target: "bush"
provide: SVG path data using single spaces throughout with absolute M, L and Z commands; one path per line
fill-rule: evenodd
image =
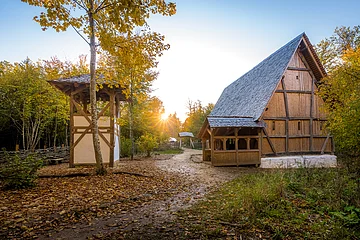
M 36 154 L 29 155 L 22 160 L 19 155 L 10 156 L 8 153 L 4 152 L 5 159 L 5 163 L 0 165 L 0 179 L 2 179 L 4 189 L 20 189 L 27 188 L 35 186 L 35 180 L 38 178 L 36 173 L 38 169 L 42 166 L 43 160 L 36 158 Z
M 137 145 L 138 145 L 141 152 L 145 152 L 147 153 L 147 157 L 150 157 L 151 152 L 158 146 L 157 140 L 156 137 L 151 134 L 144 134 L 146 135 L 142 135 L 137 141 Z
M 121 137 L 121 157 L 127 157 L 131 155 L 131 140 L 127 138 L 123 137 Z

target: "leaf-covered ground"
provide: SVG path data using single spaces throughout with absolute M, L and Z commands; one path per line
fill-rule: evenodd
M 188 209 L 205 197 L 208 192 L 216 190 L 223 183 L 245 174 L 257 172 L 263 170 L 252 168 L 237 168 L 229 167 L 215 168 L 208 162 L 201 162 L 201 151 L 186 149 L 183 154 L 174 155 L 155 155 L 152 159 L 142 158 L 131 161 L 127 160 L 119 162 L 112 172 L 121 172 L 121 174 L 110 173 L 105 176 L 93 176 L 62 178 L 38 178 L 38 186 L 30 190 L 8 191 L 0 190 L 0 200 L 2 204 L 0 208 L 0 239 L 133 239 L 197 239 L 202 237 L 192 226 L 202 219 L 190 212 L 186 218 L 178 213 L 183 210 Z M 40 170 L 39 175 L 56 175 L 61 176 L 76 173 L 90 173 L 94 170 L 90 168 L 81 168 L 69 169 L 66 164 L 48 167 Z M 216 238 L 218 229 L 209 229 L 211 235 L 212 230 Z M 136 173 L 137 175 L 127 174 Z
M 51 238 L 52 234 L 72 226 L 76 228 L 76 223 L 83 223 L 88 225 L 100 218 L 112 216 L 120 213 L 125 214 L 133 209 L 150 203 L 154 200 L 159 200 L 167 198 L 186 186 L 180 176 L 175 174 L 169 174 L 154 167 L 154 161 L 147 159 L 144 163 L 138 160 L 122 163 L 113 171 L 120 170 L 126 172 L 139 173 L 144 176 L 136 176 L 129 174 L 109 174 L 105 176 L 92 176 L 65 178 L 38 178 L 37 187 L 25 190 L 8 191 L 0 190 L 0 239 L 31 238 L 36 238 L 40 236 L 47 236 Z M 93 172 L 92 168 L 81 168 L 69 169 L 66 164 L 43 168 L 38 175 L 65 174 L 79 172 Z

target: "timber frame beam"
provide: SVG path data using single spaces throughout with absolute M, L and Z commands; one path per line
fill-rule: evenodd
M 70 92 L 70 137 L 70 159 L 69 163 L 70 167 L 74 167 L 75 163 L 74 154 L 75 148 L 78 144 L 85 136 L 87 134 L 91 133 L 92 124 L 91 120 L 89 116 L 86 112 L 87 105 L 84 101 L 82 107 L 75 99 L 75 95 L 81 94 L 81 92 L 86 88 L 85 84 Z M 105 113 L 109 108 L 110 114 L 110 127 L 102 127 L 98 129 L 107 130 L 110 134 L 110 141 L 106 138 L 102 131 L 97 132 L 101 138 L 110 149 L 109 160 L 109 166 L 112 167 L 114 166 L 114 153 L 115 143 L 114 139 L 115 123 L 115 117 L 117 113 L 115 111 L 115 102 L 116 94 L 114 90 L 110 90 L 105 92 L 109 95 L 110 101 L 102 108 L 97 117 L 98 121 L 102 115 L 103 117 Z M 74 127 L 74 108 L 78 112 L 80 116 L 84 117 L 89 124 L 85 127 Z M 75 140 L 75 133 L 81 133 L 79 137 Z M 78 132 L 77 129 L 82 129 L 85 131 Z
M 263 131 L 265 135 L 272 150 L 275 155 L 277 155 L 277 153 L 273 144 L 266 130 L 266 128 L 263 128 Z
M 289 119 L 290 121 L 289 112 L 288 99 L 287 92 L 284 79 L 284 75 L 281 80 L 282 87 L 283 89 L 284 101 L 286 117 L 285 118 L 285 132 L 286 136 L 285 145 L 285 152 L 289 152 Z

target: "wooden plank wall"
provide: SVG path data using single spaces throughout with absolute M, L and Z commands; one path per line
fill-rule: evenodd
M 298 50 L 292 59 L 286 71 L 270 101 L 262 117 L 266 125 L 266 130 L 269 140 L 263 136 L 263 140 L 262 154 L 274 154 L 269 141 L 270 140 L 275 149 L 275 154 L 282 153 L 295 153 L 320 152 L 324 149 L 324 152 L 333 152 L 330 139 L 326 143 L 327 134 L 324 128 L 324 124 L 326 117 L 323 106 L 323 100 L 315 94 L 317 88 L 315 84 L 316 80 L 304 58 Z

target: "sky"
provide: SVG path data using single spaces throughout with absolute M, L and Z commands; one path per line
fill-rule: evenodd
M 183 122 L 186 117 L 188 100 L 195 101 L 200 100 L 203 105 L 216 102 L 225 87 L 240 77 L 272 53 L 304 31 L 314 45 L 323 39 L 331 36 L 337 26 L 351 26 L 360 25 L 359 11 L 360 7 L 360 0 L 304 0 L 296 2 L 292 1 L 271 0 L 177 0 L 177 14 L 170 17 L 152 15 L 148 22 L 152 30 L 165 35 L 165 42 L 172 45 L 159 60 L 158 70 L 160 74 L 153 86 L 153 94 L 163 101 L 166 114 L 175 113 Z M 31 19 L 40 13 L 41 9 L 27 5 L 19 0 L 1 0 L 0 15 L 0 61 L 19 62 L 28 57 L 33 61 L 50 59 L 53 55 L 63 60 L 77 61 L 79 55 L 84 54 L 89 55 L 89 46 L 71 29 L 65 32 L 58 33 L 53 30 L 42 31 L 40 26 Z

